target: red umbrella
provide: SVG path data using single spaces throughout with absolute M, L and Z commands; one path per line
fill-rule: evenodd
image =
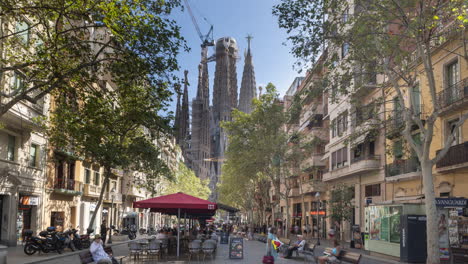
M 217 204 L 212 202 L 179 192 L 178 193 L 156 197 L 145 200 L 134 202 L 133 205 L 134 208 L 150 208 L 154 212 L 159 212 L 167 214 L 175 215 L 177 214 L 179 220 L 181 211 L 188 215 L 195 216 L 200 216 L 204 215 L 213 216 L 217 208 Z M 180 222 L 178 226 L 177 239 L 177 256 L 179 256 L 179 236 Z

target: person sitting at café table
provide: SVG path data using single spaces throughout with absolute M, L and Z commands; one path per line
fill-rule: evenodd
M 158 234 L 156 235 L 156 239 L 166 239 L 167 237 L 167 235 L 162 231 L 164 230 L 159 230 Z
M 292 245 L 287 249 L 287 256 L 286 254 L 285 258 L 291 258 L 294 251 L 299 250 L 299 251 L 303 250 L 305 245 L 306 241 L 304 240 L 302 235 L 297 235 L 298 240 Z
M 95 263 L 100 264 L 108 264 L 119 263 L 112 256 L 108 254 L 104 251 L 102 239 L 100 234 L 96 234 L 94 238 L 94 242 L 91 244 L 90 248 L 90 252 L 92 256 Z

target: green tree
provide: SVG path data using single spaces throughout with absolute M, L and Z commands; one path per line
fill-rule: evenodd
M 416 154 L 421 164 L 422 169 L 428 232 L 427 241 L 428 258 L 426 263 L 439 263 L 439 251 L 434 187 L 432 171 L 433 165 L 446 154 L 456 135 L 449 136 L 442 149 L 434 158 L 430 157 L 434 127 L 443 107 L 438 103 L 437 90 L 432 58 L 433 51 L 442 47 L 447 40 L 460 42 L 462 47 L 461 52 L 450 50 L 461 58 L 468 59 L 468 51 L 466 43 L 467 3 L 463 0 L 441 1 L 437 0 L 395 1 L 391 0 L 369 1 L 322 0 L 318 1 L 298 0 L 282 0 L 272 11 L 278 18 L 279 26 L 287 30 L 292 46 L 292 52 L 297 58 L 300 67 L 313 65 L 323 51 L 328 50 L 327 77 L 330 94 L 335 101 L 339 95 L 347 95 L 359 92 L 369 86 L 376 86 L 372 81 L 376 75 L 382 76 L 383 81 L 380 87 L 397 96 L 400 102 L 406 102 L 401 109 L 401 119 L 405 123 L 402 136 Z M 405 101 L 404 92 L 417 84 L 418 77 L 427 80 L 430 102 L 423 117 L 412 102 Z M 420 140 L 416 141 L 411 134 L 411 128 L 415 125 L 421 131 Z M 459 120 L 454 131 L 468 118 L 468 114 L 464 114 Z M 346 46 L 346 54 L 338 52 Z M 447 22 L 453 23 L 451 28 L 447 28 Z M 418 67 L 422 65 L 420 73 Z
M 342 239 L 343 228 L 342 227 L 344 221 L 350 221 L 353 215 L 354 206 L 352 202 L 354 195 L 354 188 L 343 184 L 338 184 L 331 189 L 330 194 L 330 199 L 328 203 L 329 205 L 330 217 L 332 221 L 337 221 L 340 226 L 340 233 L 336 235 Z
M 135 80 L 131 82 L 119 82 L 121 85 L 113 91 L 97 89 L 93 92 L 79 95 L 70 93 L 58 95 L 55 101 L 55 106 L 50 118 L 51 124 L 48 131 L 52 146 L 57 149 L 71 151 L 85 159 L 104 167 L 104 179 L 96 210 L 91 219 L 89 227 L 94 223 L 97 212 L 102 202 L 103 196 L 113 168 L 121 168 L 125 170 L 138 172 L 139 177 L 134 181 L 137 186 L 142 186 L 148 181 L 157 181 L 161 177 L 167 177 L 167 165 L 159 159 L 160 152 L 154 141 L 160 134 L 169 132 L 169 118 L 158 115 L 158 113 L 166 103 L 168 92 L 160 87 L 154 87 L 146 85 L 138 85 Z
M 231 191 L 234 195 L 230 195 L 231 199 L 240 199 L 244 202 L 244 206 L 252 206 L 245 198 L 250 196 L 241 194 L 253 191 L 255 202 L 258 203 L 255 207 L 259 212 L 266 208 L 272 208 L 269 192 L 272 185 L 276 195 L 281 195 L 280 182 L 281 173 L 280 166 L 284 158 L 284 154 L 287 138 L 283 128 L 286 118 L 283 108 L 279 101 L 278 95 L 273 84 L 269 83 L 266 88 L 266 92 L 258 99 L 253 100 L 254 110 L 250 115 L 237 110 L 232 111 L 232 122 L 223 122 L 222 127 L 227 131 L 229 143 L 226 153 L 226 161 L 223 167 L 223 171 L 221 187 L 223 195 L 227 195 L 225 191 Z M 235 187 L 226 187 L 236 181 Z
M 175 173 L 174 179 L 167 182 L 167 185 L 161 193 L 165 195 L 180 192 L 197 197 L 203 199 L 208 199 L 210 192 L 208 185 L 208 180 L 202 180 L 196 176 L 194 172 L 188 168 L 186 166 L 184 163 L 179 163 L 178 169 Z
M 150 86 L 165 82 L 174 78 L 171 72 L 178 69 L 176 57 L 180 48 L 186 47 L 178 26 L 170 17 L 171 11 L 180 6 L 179 0 L 144 0 L 132 1 L 110 0 L 1 0 L 0 5 L 0 82 L 2 102 L 0 106 L 0 117 L 17 103 L 24 100 L 36 103 L 46 95 L 60 93 L 71 89 L 78 93 L 84 93 L 91 89 L 100 80 L 101 76 L 110 74 L 115 78 L 125 78 L 130 79 L 145 73 Z M 14 76 L 19 80 L 20 85 L 10 85 Z

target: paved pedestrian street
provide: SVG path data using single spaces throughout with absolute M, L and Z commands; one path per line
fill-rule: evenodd
M 228 244 L 218 244 L 218 248 L 216 255 L 212 260 L 208 257 L 203 261 L 203 255 L 194 258 L 189 262 L 187 254 L 182 254 L 180 260 L 175 260 L 175 257 L 164 258 L 160 260 L 154 259 L 149 259 L 144 256 L 137 260 L 126 258 L 123 264 L 169 263 L 214 263 L 225 264 L 223 263 L 256 264 L 262 262 L 262 258 L 265 253 L 265 243 L 253 241 L 244 240 L 244 259 L 229 259 Z M 26 256 L 22 251 L 22 246 L 8 249 L 8 263 L 14 264 L 21 263 L 30 263 L 53 264 L 65 263 L 70 264 L 81 264 L 77 253 L 68 252 L 61 255 L 53 253 L 40 255 Z M 378 258 L 373 256 L 363 255 L 360 264 L 398 263 L 400 262 Z M 294 254 L 292 259 L 287 259 L 279 258 L 274 262 L 277 264 L 304 263 L 315 263 L 315 261 L 309 259 L 305 262 L 302 257 L 298 257 Z M 120 243 L 113 246 L 114 256 L 128 256 L 129 252 L 128 247 L 126 243 Z M 323 247 L 318 247 L 314 253 L 320 256 L 324 249 Z

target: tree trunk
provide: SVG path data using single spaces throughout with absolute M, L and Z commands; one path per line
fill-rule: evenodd
M 92 216 L 88 226 L 88 233 L 90 229 L 91 230 L 96 218 L 98 212 L 103 200 L 104 193 L 106 188 L 109 183 L 109 176 L 111 172 L 110 168 L 105 168 L 105 176 L 104 180 L 100 194 L 99 199 L 98 197 L 98 202 Z
M 287 194 L 286 196 L 286 215 L 285 232 L 285 237 L 288 238 L 289 236 L 289 226 L 290 220 L 289 207 L 290 209 L 288 196 Z M 288 194 L 288 190 L 287 193 Z
M 432 163 L 428 161 L 421 162 L 421 166 L 423 178 L 423 183 L 425 199 L 425 206 L 427 221 L 427 259 L 426 263 L 431 264 L 440 264 L 439 247 L 439 237 L 438 233 L 437 212 L 435 201 L 435 195 L 433 179 L 432 170 Z

